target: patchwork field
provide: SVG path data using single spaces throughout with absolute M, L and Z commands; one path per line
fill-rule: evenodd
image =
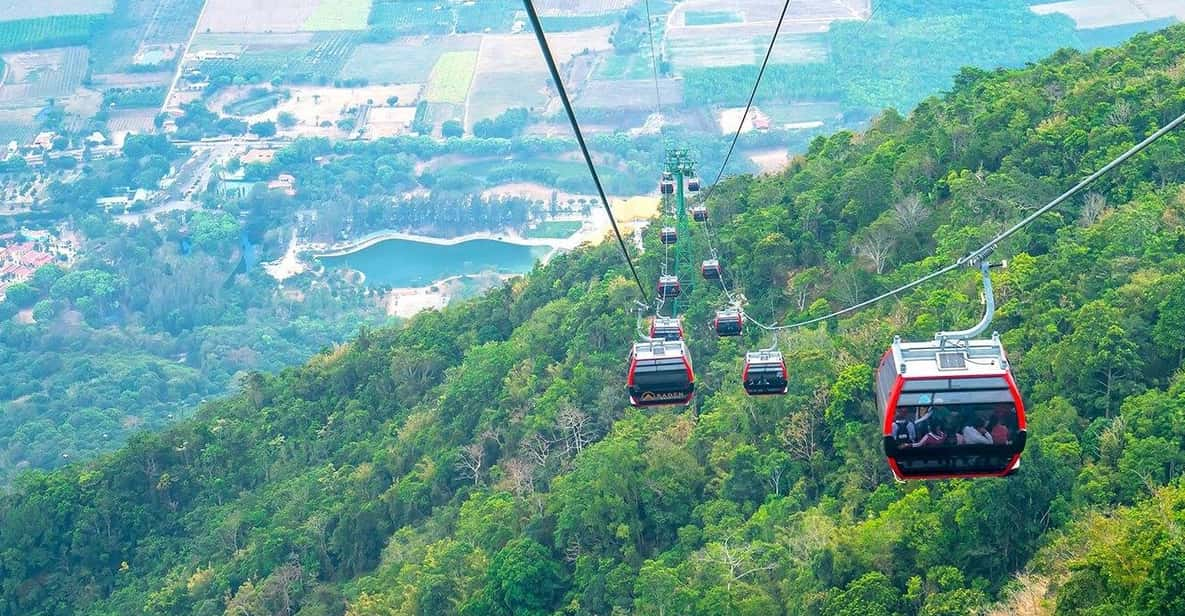
M 156 45 L 172 45 L 180 49 L 193 30 L 204 0 L 121 0 L 119 11 L 109 16 L 91 44 L 91 57 L 92 69 L 97 73 L 116 73 L 128 70 L 139 52 L 150 49 Z
M 1090 29 L 1152 21 L 1169 18 L 1185 21 L 1185 3 L 1180 0 L 1071 0 L 1071 1 L 1040 4 L 1030 7 L 1033 12 L 1042 15 L 1061 13 L 1073 19 L 1079 29 Z
M 88 52 L 87 47 L 69 47 L 63 48 L 4 54 L 0 56 L 7 68 L 7 75 L 0 89 L 0 102 L 7 103 L 21 101 L 43 102 L 45 98 L 68 96 L 80 86 L 86 71 Z
M 613 109 L 636 109 L 653 110 L 655 102 L 655 89 L 653 80 L 640 79 L 636 80 L 601 81 L 597 80 L 586 82 L 575 102 L 579 107 Z M 675 79 L 664 79 L 659 81 L 659 91 L 663 105 L 680 105 L 683 100 L 683 81 Z
M 374 84 L 387 84 L 426 83 L 442 53 L 457 51 L 477 51 L 482 38 L 473 34 L 440 38 L 415 37 L 384 44 L 367 43 L 358 45 L 341 71 L 339 76 L 344 79 L 363 78 Z
M 549 77 L 534 37 L 527 34 L 514 35 L 491 35 L 483 38 L 478 58 L 475 77 L 468 97 L 466 117 L 466 130 L 482 119 L 495 117 L 507 109 L 517 107 L 539 107 L 547 104 L 550 93 Z M 583 31 L 549 35 L 549 41 L 557 62 L 564 64 L 583 51 L 602 52 L 612 49 L 609 41 L 610 27 Z
M 448 5 L 439 3 L 434 0 L 413 0 L 381 1 L 373 2 L 369 17 L 369 23 L 373 26 L 388 29 L 398 35 L 422 35 L 427 34 L 438 35 L 453 32 L 455 23 L 455 15 Z
M 277 76 L 299 82 L 315 81 L 320 78 L 335 79 L 351 55 L 357 42 L 357 34 L 332 32 L 302 33 L 255 34 L 200 34 L 195 38 L 190 55 L 200 58 L 195 65 L 206 75 L 225 73 L 268 81 Z
M 207 0 L 206 8 L 198 27 L 198 32 L 256 32 L 260 33 L 273 32 L 297 32 L 314 16 L 322 0 L 286 0 L 282 3 L 277 0 Z
M 366 30 L 368 23 L 368 18 L 371 8 L 371 0 L 322 0 L 313 13 L 303 25 L 303 30 L 318 31 Z
M 111 13 L 115 5 L 115 0 L 0 0 L 0 18 L 6 21 L 13 20 L 37 18 L 61 15 L 81 15 Z
M 35 117 L 37 110 L 33 108 L 15 109 L 6 109 L 0 108 L 0 145 L 5 145 L 14 140 L 21 144 L 28 143 L 34 136 L 36 132 L 36 124 Z
M 0 51 L 27 50 L 50 47 L 61 47 L 86 44 L 90 38 L 95 27 L 104 20 L 105 15 L 65 15 L 7 21 L 0 21 Z
M 541 16 L 545 15 L 552 16 L 580 14 L 595 14 L 622 11 L 636 4 L 638 0 L 545 0 L 539 3 L 538 10 Z
M 112 133 L 127 132 L 149 132 L 154 130 L 154 118 L 158 109 L 141 109 L 139 110 L 117 110 L 110 113 L 107 124 Z
M 666 46 L 671 62 L 677 70 L 712 67 L 748 65 L 759 62 L 766 50 L 782 6 L 778 0 L 753 0 L 741 6 L 727 0 L 689 0 L 674 6 L 666 21 Z M 771 61 L 780 64 L 821 62 L 827 59 L 827 49 L 820 35 L 828 30 L 833 21 L 866 19 L 870 11 L 869 0 L 801 0 L 792 3 L 782 27 Z
M 429 103 L 464 103 L 472 82 L 478 56 L 476 52 L 460 51 L 443 53 L 435 63 L 428 81 L 425 98 Z

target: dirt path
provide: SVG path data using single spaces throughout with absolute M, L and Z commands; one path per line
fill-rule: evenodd
M 180 79 L 193 41 L 197 33 L 207 8 L 209 4 L 209 0 L 203 0 L 202 8 L 194 24 L 190 34 L 178 60 L 176 70 L 161 107 L 161 112 L 164 113 L 168 107 L 173 93 Z

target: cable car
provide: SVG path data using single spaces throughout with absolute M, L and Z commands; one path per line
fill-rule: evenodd
M 788 374 L 782 353 L 771 350 L 762 350 L 746 353 L 742 378 L 743 385 L 747 394 L 752 396 L 775 395 L 785 395 L 788 390 Z
M 677 240 L 677 232 L 675 227 L 671 227 L 663 227 L 660 232 L 660 240 L 662 244 L 675 244 Z
M 683 340 L 684 334 L 681 319 L 674 317 L 663 317 L 659 316 L 652 319 L 649 333 L 649 337 L 655 339 L 660 339 L 673 342 Z
M 727 309 L 726 310 L 718 311 L 713 321 L 713 328 L 718 336 L 726 337 L 741 336 L 743 328 L 743 315 L 738 309 Z
M 670 195 L 675 193 L 675 185 L 672 174 L 664 172 L 660 184 L 660 192 L 664 195 Z
M 689 404 L 693 398 L 695 379 L 691 360 L 686 346 L 683 342 L 649 341 L 634 344 L 630 354 L 627 381 L 627 390 L 631 405 L 639 407 L 666 405 Z
M 721 270 L 718 259 L 710 259 L 708 260 L 704 260 L 701 265 L 701 273 L 704 278 L 708 280 L 719 280 L 721 277 Z
M 933 342 L 903 343 L 897 337 L 881 359 L 876 376 L 876 397 L 881 416 L 885 451 L 892 472 L 898 480 L 1007 476 L 1017 469 L 1026 440 L 1026 422 L 1023 401 L 997 333 L 987 340 L 944 338 L 942 334 Z
M 677 276 L 671 275 L 661 275 L 657 287 L 657 293 L 662 299 L 678 297 L 681 293 L 681 287 Z
M 700 189 L 700 183 L 698 177 L 693 176 L 687 179 L 687 187 L 688 191 L 693 192 L 698 192 Z
M 691 209 L 692 217 L 694 221 L 699 222 L 706 222 L 708 219 L 708 209 L 704 206 L 696 206 Z

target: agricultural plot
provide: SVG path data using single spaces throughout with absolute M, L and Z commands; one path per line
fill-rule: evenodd
M 203 39 L 198 56 L 209 55 L 208 59 L 200 60 L 195 66 L 208 77 L 223 74 L 241 77 L 252 83 L 266 82 L 276 77 L 295 84 L 335 79 L 352 54 L 357 41 L 356 35 L 340 33 L 317 33 L 311 36 L 306 34 L 258 35 L 231 37 L 222 35 L 213 41 Z M 196 41 L 193 48 L 200 49 Z M 238 40 L 237 44 L 227 41 Z
M 10 103 L 22 101 L 41 102 L 46 98 L 69 96 L 80 86 L 86 71 L 88 52 L 87 47 L 69 47 L 31 52 L 10 53 L 1 56 L 7 68 L 7 76 L 0 88 L 0 102 Z
M 768 47 L 770 33 L 745 38 L 723 29 L 697 37 L 670 37 L 667 43 L 669 59 L 676 70 L 700 68 L 752 65 L 760 62 Z M 795 64 L 825 62 L 828 57 L 826 44 L 821 35 L 805 34 L 780 35 L 771 57 L 771 64 Z
M 472 88 L 469 94 L 466 118 L 466 131 L 482 119 L 495 117 L 507 109 L 518 107 L 536 108 L 546 105 L 550 96 L 549 78 L 533 36 L 523 35 L 491 35 L 483 38 Z M 548 35 L 557 63 L 566 64 L 577 54 L 585 51 L 600 52 L 609 50 L 609 28 L 600 28 L 586 31 Z
M 541 16 L 555 16 L 581 14 L 599 14 L 623 11 L 637 3 L 637 0 L 544 0 L 539 3 L 538 10 Z M 652 3 L 651 10 L 655 12 L 656 8 Z
M 575 103 L 582 108 L 654 110 L 655 102 L 655 90 L 654 83 L 650 78 L 636 80 L 617 80 L 613 81 L 591 80 L 584 84 Z M 675 79 L 662 79 L 659 83 L 659 92 L 664 106 L 680 106 L 683 101 L 683 81 Z
M 145 27 L 139 42 L 143 45 L 178 43 L 185 41 L 193 29 L 201 11 L 204 0 L 160 0 L 153 2 L 155 8 Z
M 0 22 L 0 51 L 28 50 L 55 47 L 61 47 L 86 44 L 90 39 L 93 32 L 104 19 L 105 15 L 66 15 L 58 16 Z
M 473 79 L 474 71 L 477 61 L 477 53 L 464 51 L 459 52 L 447 52 L 441 55 L 432 69 L 425 94 L 425 99 L 431 103 L 445 103 L 464 104 Z
M 414 107 L 372 107 L 367 114 L 365 127 L 363 134 L 366 138 L 373 139 L 396 136 L 407 132 L 415 118 L 416 111 Z
M 449 5 L 432 0 L 404 0 L 394 1 L 388 0 L 373 2 L 369 17 L 369 23 L 372 27 L 387 29 L 398 35 L 448 34 L 454 31 L 455 16 Z
M 322 0 L 313 13 L 303 25 L 302 29 L 308 31 L 333 31 L 366 30 L 371 7 L 371 0 Z
M 521 3 L 514 0 L 481 0 L 476 2 L 459 4 L 455 9 L 456 15 L 456 33 L 479 33 L 483 32 L 500 33 L 509 33 L 518 14 L 522 14 L 525 21 L 525 13 L 522 9 Z
M 207 0 L 206 8 L 198 25 L 198 32 L 247 32 L 258 33 L 299 31 L 302 27 L 316 12 L 322 0 Z
M 133 132 L 142 133 L 154 131 L 154 118 L 158 109 L 141 109 L 137 110 L 117 110 L 110 113 L 106 124 L 112 133 L 120 133 Z
M 18 109 L 0 109 L 0 146 L 5 146 L 11 141 L 16 141 L 20 144 L 26 144 L 35 136 L 37 125 L 35 119 L 37 110 L 32 108 Z
M 383 84 L 387 83 L 402 84 L 427 82 L 433 68 L 443 53 L 457 51 L 475 51 L 479 48 L 481 36 L 420 37 L 405 39 L 391 43 L 358 45 L 340 73 L 342 79 L 367 79 L 370 83 Z
M 1071 1 L 1040 4 L 1030 7 L 1033 12 L 1040 15 L 1056 13 L 1064 14 L 1073 19 L 1079 29 L 1091 29 L 1138 23 L 1172 18 L 1185 21 L 1185 4 L 1178 0 L 1071 0 Z
M 111 13 L 115 4 L 114 0 L 0 0 L 0 15 L 4 21 L 42 18 L 47 17 L 67 15 L 90 15 Z

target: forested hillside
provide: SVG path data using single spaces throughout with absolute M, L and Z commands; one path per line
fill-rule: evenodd
M 780 340 L 792 372 L 790 395 L 775 399 L 748 399 L 739 386 L 740 352 L 768 339 L 717 340 L 700 324 L 688 328 L 701 386 L 691 409 L 631 410 L 624 403 L 624 358 L 635 329 L 632 280 L 612 245 L 576 251 L 483 298 L 418 317 L 402 328 L 364 330 L 353 342 L 278 375 L 252 374 L 241 395 L 210 403 L 170 431 L 139 436 L 117 453 L 91 463 L 24 475 L 0 505 L 0 614 L 667 614 L 954 615 L 994 608 L 998 614 L 1164 614 L 1180 612 L 1185 556 L 1179 472 L 1185 460 L 1185 187 L 1185 138 L 1172 135 L 997 250 L 1010 266 L 996 275 L 1000 329 L 1030 409 L 1029 439 L 1021 471 L 1010 479 L 893 484 L 884 461 L 871 391 L 872 365 L 896 333 L 922 338 L 978 318 L 977 275 L 972 270 L 931 283 L 901 299 Z M 1022 71 L 962 71 L 951 95 L 926 101 L 907 118 L 888 111 L 865 133 L 820 138 L 782 174 L 731 179 L 711 196 L 725 264 L 761 320 L 787 322 L 864 298 L 949 263 L 1185 110 L 1185 26 L 1107 52 L 1064 52 Z M 721 299 L 711 286 L 698 284 L 691 294 L 687 323 L 704 324 Z M 659 246 L 652 237 L 642 263 L 646 281 L 657 275 Z

